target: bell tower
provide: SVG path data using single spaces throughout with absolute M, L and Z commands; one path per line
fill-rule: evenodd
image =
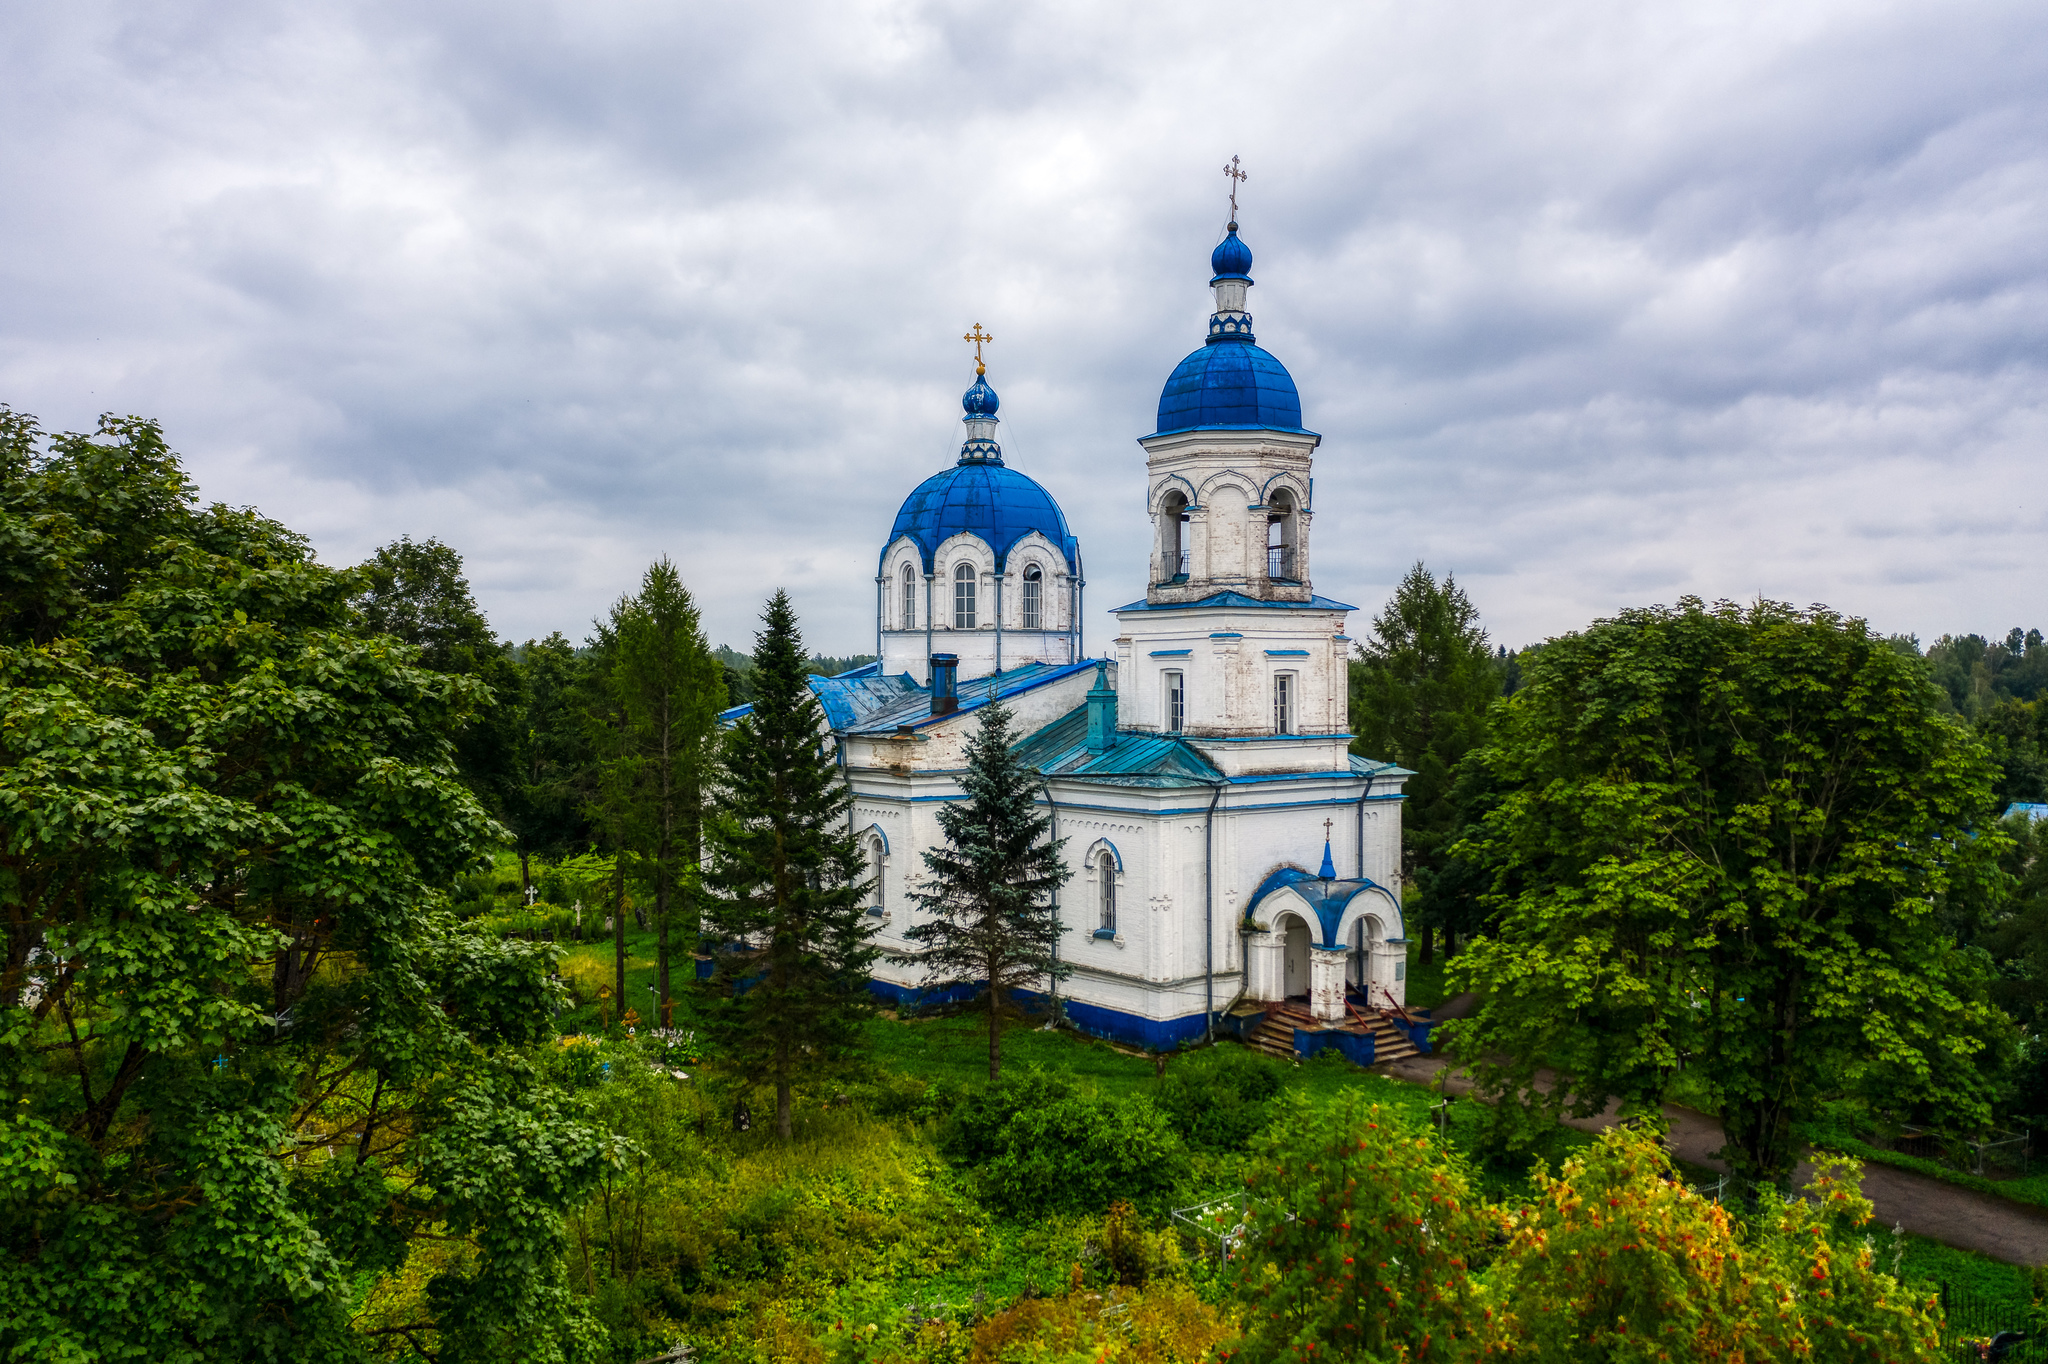
M 1178 364 L 1162 390 L 1154 433 L 1143 437 L 1153 543 L 1145 598 L 1117 611 L 1120 711 L 1125 726 L 1187 735 L 1229 774 L 1345 769 L 1348 761 L 1347 605 L 1315 596 L 1311 583 L 1312 456 L 1322 437 L 1303 427 L 1299 394 L 1284 364 L 1257 344 L 1247 303 L 1252 253 L 1240 235 L 1233 216 L 1211 256 L 1213 307 L 1204 344 Z

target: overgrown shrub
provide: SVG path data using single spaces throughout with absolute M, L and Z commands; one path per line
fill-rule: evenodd
M 1187 1151 L 1158 1108 L 1145 1099 L 1116 1099 L 1084 1091 L 1068 1078 L 1032 1071 L 971 1091 L 955 1109 L 942 1138 L 947 1157 L 973 1170 L 989 1205 L 1013 1217 L 1065 1212 L 1098 1213 L 1116 1199 L 1156 1208 L 1179 1183 L 1187 1170 Z
M 1191 1145 L 1213 1150 L 1239 1150 L 1271 1120 L 1270 1101 L 1279 1093 L 1284 1081 L 1282 1067 L 1263 1055 L 1240 1048 L 1218 1046 L 1174 1061 L 1158 1091 L 1157 1102 L 1176 1132 Z

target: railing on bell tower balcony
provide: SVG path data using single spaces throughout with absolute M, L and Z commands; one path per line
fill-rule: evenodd
M 1268 546 L 1267 559 L 1267 575 L 1269 579 L 1292 582 L 1298 580 L 1295 565 L 1295 554 L 1292 547 L 1279 545 Z

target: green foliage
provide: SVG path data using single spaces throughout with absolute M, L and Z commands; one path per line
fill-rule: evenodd
M 1280 1093 L 1285 1079 L 1282 1067 L 1262 1054 L 1235 1048 L 1211 1048 L 1175 1061 L 1159 1088 L 1156 1102 L 1174 1128 L 1189 1145 L 1219 1151 L 1239 1150 L 1272 1119 L 1271 1101 Z
M 1416 893 L 1408 903 L 1418 925 L 1462 926 L 1453 918 L 1437 916 L 1429 881 L 1462 823 L 1453 791 L 1463 757 L 1484 739 L 1487 707 L 1501 692 L 1504 672 L 1489 649 L 1476 609 L 1450 574 L 1439 584 L 1420 561 L 1411 568 L 1373 623 L 1371 636 L 1359 645 L 1350 668 L 1350 720 L 1355 736 L 1351 750 L 1365 757 L 1396 762 L 1416 773 L 1404 785 L 1403 872 Z
M 577 712 L 577 699 L 590 665 L 558 630 L 539 641 L 529 640 L 516 653 L 525 710 L 516 746 L 517 770 L 503 819 L 512 830 L 521 856 L 560 857 L 587 846 L 594 832 L 583 806 L 591 758 L 588 741 Z
M 1185 1175 L 1186 1152 L 1158 1109 L 1143 1098 L 1118 1099 L 1087 1092 L 1064 1077 L 1036 1070 L 981 1087 L 964 1098 L 946 1123 L 941 1146 L 949 1158 L 973 1170 L 987 1202 L 998 1211 L 1015 1216 L 1100 1212 L 1119 1199 L 1156 1210 Z
M 610 1146 L 527 1090 L 507 1045 L 537 1036 L 551 1007 L 546 950 L 480 939 L 439 908 L 441 892 L 502 836 L 457 774 L 455 741 L 488 698 L 480 681 L 422 667 L 415 646 L 361 631 L 362 574 L 322 568 L 299 536 L 251 511 L 202 506 L 153 422 L 107 418 L 96 435 L 42 438 L 31 420 L 0 408 L 0 689 L 0 915 L 7 939 L 0 1014 L 0 1312 L 10 1359 L 355 1358 L 348 1316 L 356 1279 L 392 1266 L 400 1243 L 450 1235 L 473 1271 L 442 1274 L 431 1285 L 435 1314 L 407 1319 L 407 1330 L 453 1329 L 439 1356 L 452 1363 L 503 1353 L 504 1337 L 458 1325 L 487 1319 L 519 1331 L 527 1358 L 574 1358 L 586 1336 L 583 1314 L 559 1292 L 560 1215 L 610 1157 Z M 515 1167 L 544 1184 L 505 1204 L 497 1173 Z
M 695 943 L 705 797 L 717 716 L 726 700 L 723 676 L 702 633 L 698 608 L 666 557 L 647 569 L 639 593 L 618 603 L 612 612 L 610 664 L 604 673 L 623 725 L 604 784 L 619 802 L 623 843 L 635 854 L 637 876 L 651 885 L 657 940 L 657 991 L 664 1006 L 671 999 L 671 942 Z M 679 927 L 671 924 L 679 905 L 685 917 Z
M 1452 967 L 1453 985 L 1485 994 L 1476 1016 L 1448 1026 L 1452 1047 L 1488 1093 L 1588 1115 L 1618 1097 L 1627 1112 L 1655 1112 L 1681 1056 L 1716 1098 L 1739 1170 L 1781 1181 L 1795 1161 L 1794 1127 L 1833 1093 L 1879 1084 L 1891 1106 L 1927 1105 L 1968 1124 L 1987 1120 L 2009 1031 L 1986 1001 L 1983 962 L 1944 931 L 1937 903 L 1999 894 L 1995 859 L 2007 840 L 1991 825 L 1967 832 L 1988 811 L 1990 767 L 1982 746 L 1941 709 L 1924 671 L 1858 622 L 1761 601 L 1748 609 L 1686 600 L 1677 607 L 1639 610 L 1554 641 L 1525 664 L 1524 685 L 1497 710 L 1486 763 L 1510 789 L 1466 853 L 1491 867 L 1501 926 Z M 1558 1073 L 1554 1091 L 1533 1087 L 1539 1065 Z
M 1509 1239 L 1486 1278 L 1509 1358 L 1631 1360 L 1825 1359 L 1831 1361 L 1932 1361 L 1942 1358 L 1932 1301 L 1914 1296 L 1878 1266 L 1874 1245 L 1854 1233 L 1869 1220 L 1870 1206 L 1856 1191 L 1854 1163 L 1822 1161 L 1805 1199 L 1785 1201 L 1766 1189 L 1757 1214 L 1741 1229 L 1725 1209 L 1694 1194 L 1677 1181 L 1654 1135 L 1613 1128 L 1588 1152 L 1567 1162 L 1557 1179 L 1541 1176 L 1534 1205 L 1504 1217 Z
M 968 745 L 963 801 L 942 804 L 936 816 L 946 844 L 922 853 L 927 875 L 911 897 L 926 915 L 905 934 L 917 949 L 895 960 L 923 968 L 927 986 L 980 985 L 987 1006 L 989 1079 L 1001 1075 L 1001 1023 L 1009 993 L 1065 979 L 1073 969 L 1057 955 L 1062 929 L 1053 896 L 1069 875 L 1061 854 L 1067 840 L 1050 838 L 1051 819 L 1037 811 L 1039 779 L 1011 750 L 1011 712 L 994 702 L 982 710 L 978 729 Z
M 454 733 L 456 765 L 470 789 L 493 815 L 503 817 L 519 810 L 520 753 L 525 705 L 522 670 L 512 658 L 510 647 L 499 642 L 471 593 L 458 551 L 432 537 L 418 543 L 403 537 L 379 549 L 361 568 L 361 588 L 353 602 L 364 635 L 396 639 L 417 648 L 417 665 L 435 672 L 476 679 L 487 688 L 477 693 L 472 716 Z
M 2033 701 L 2048 689 L 2048 651 L 2041 632 L 2013 627 L 2002 641 L 1990 641 L 1976 634 L 1944 635 L 1928 648 L 1925 657 L 1930 673 L 1947 695 L 1954 709 L 1974 720 L 2004 700 Z
M 1248 1363 L 1295 1359 L 1435 1361 L 1468 1358 L 1488 1327 L 1469 1262 L 1489 1230 L 1465 1173 L 1435 1142 L 1391 1111 L 1347 1094 L 1320 1113 L 1292 1099 L 1258 1149 L 1246 1185 L 1250 1236 L 1234 1261 L 1236 1290 L 1245 1310 L 1245 1335 L 1227 1357 Z
M 708 1031 L 726 1063 L 744 1077 L 772 1079 L 777 1091 L 778 1131 L 788 1137 L 792 1086 L 801 1074 L 818 1072 L 858 1053 L 865 1039 L 862 1023 L 874 1012 L 867 979 L 878 952 L 871 944 L 860 853 L 846 825 L 851 799 L 825 742 L 823 715 L 809 688 L 795 616 L 786 593 L 778 592 L 768 604 L 755 654 L 753 711 L 736 725 L 722 746 L 716 784 L 721 794 L 716 815 L 707 825 L 709 902 L 705 916 L 706 935 L 719 951 L 703 1014 Z

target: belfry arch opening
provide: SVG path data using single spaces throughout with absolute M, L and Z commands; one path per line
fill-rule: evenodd
M 1166 493 L 1161 502 L 1159 517 L 1160 555 L 1158 582 L 1185 581 L 1190 571 L 1189 503 L 1185 494 L 1176 490 Z
M 1298 582 L 1301 576 L 1299 570 L 1299 514 L 1294 496 L 1290 490 L 1283 488 L 1274 491 L 1267 501 L 1267 557 L 1266 576 L 1274 581 Z

